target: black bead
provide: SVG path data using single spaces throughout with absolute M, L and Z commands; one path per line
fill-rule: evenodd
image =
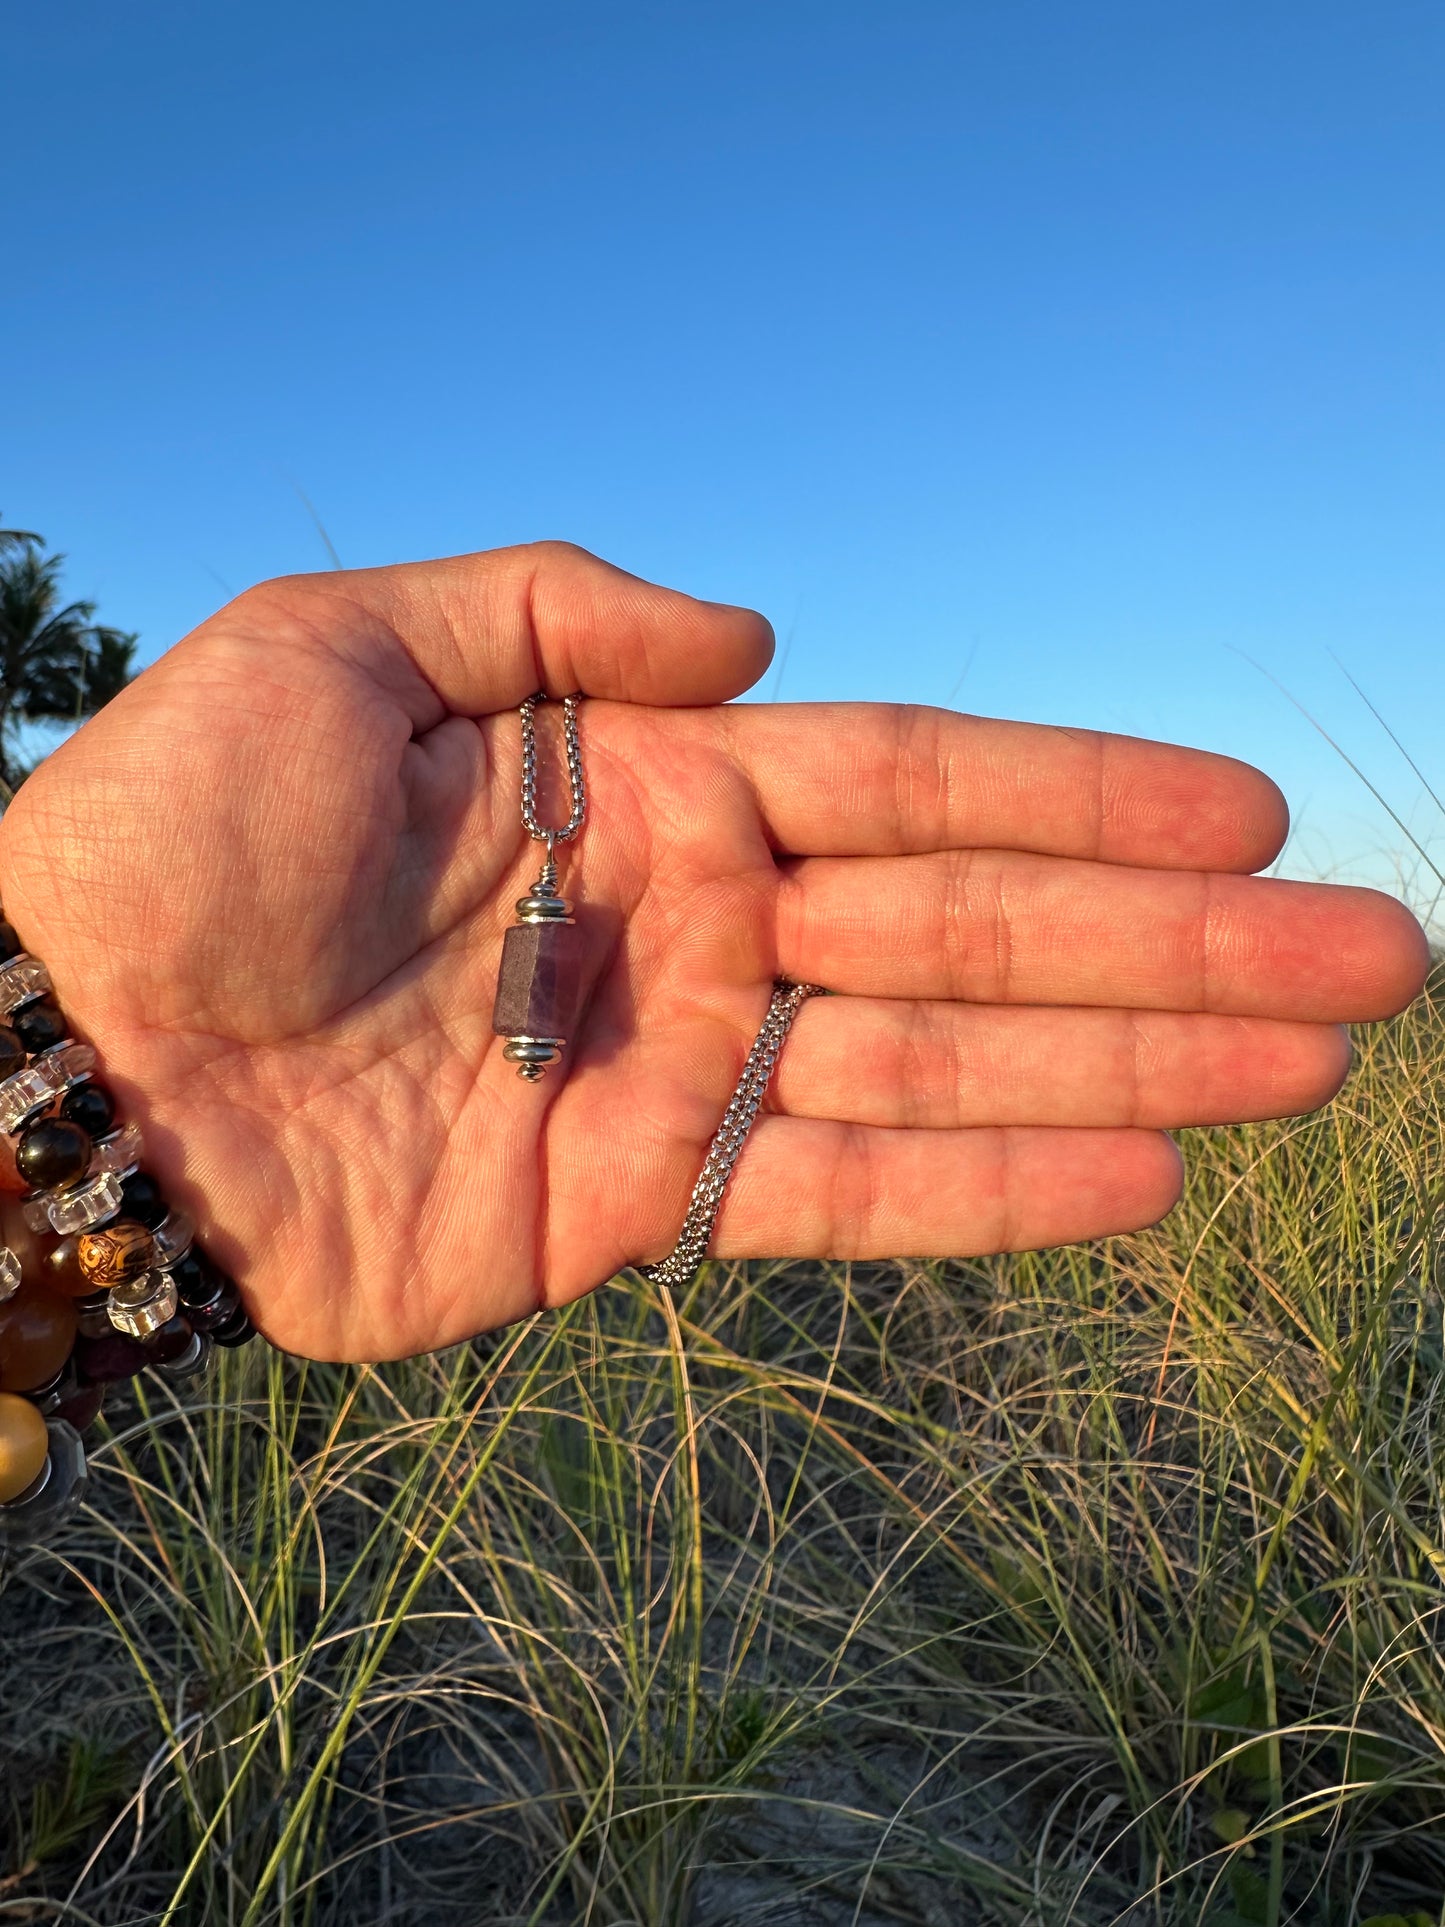
M 138 1170 L 124 1180 L 121 1189 L 121 1214 L 136 1220 L 152 1231 L 161 1224 L 169 1213 L 169 1208 L 155 1179 L 148 1173 Z
M 66 1093 L 59 1106 L 59 1115 L 79 1125 L 91 1134 L 92 1138 L 100 1137 L 112 1128 L 115 1120 L 114 1102 L 108 1091 L 91 1078 Z
M 196 1329 L 214 1334 L 229 1325 L 242 1308 L 238 1289 L 233 1281 L 220 1274 L 217 1289 L 209 1302 L 199 1305 L 187 1301 L 186 1314 Z
M 0 962 L 5 962 L 22 953 L 24 947 L 13 927 L 8 921 L 0 917 Z
M 144 1341 L 149 1361 L 152 1365 L 170 1362 L 186 1352 L 192 1342 L 193 1328 L 187 1315 L 179 1313 Z
M 18 1035 L 9 1025 L 0 1025 L 0 1078 L 8 1077 L 23 1067 L 26 1056 L 25 1047 Z
M 70 1033 L 67 1021 L 57 1005 L 48 998 L 42 998 L 17 1013 L 12 1020 L 13 1027 L 30 1053 L 35 1055 L 68 1038 Z
M 247 1343 L 256 1335 L 254 1326 L 243 1308 L 239 1309 L 222 1325 L 211 1328 L 210 1335 L 215 1344 L 225 1348 L 237 1348 Z
M 115 1330 L 109 1319 L 109 1290 L 103 1290 L 73 1299 L 77 1314 L 79 1336 L 85 1338 L 101 1338 L 110 1336 Z
M 74 1351 L 59 1373 L 45 1385 L 28 1391 L 25 1395 L 47 1418 L 56 1416 L 59 1408 L 66 1399 L 73 1397 L 79 1388 L 79 1384 Z
M 193 1245 L 190 1251 L 174 1265 L 168 1268 L 176 1285 L 180 1302 L 187 1307 L 207 1305 L 213 1303 L 224 1277 L 199 1248 Z
M 45 1118 L 29 1126 L 20 1138 L 16 1152 L 16 1168 L 29 1185 L 42 1189 L 68 1184 L 83 1176 L 89 1166 L 93 1143 L 88 1132 L 78 1124 L 61 1118 Z

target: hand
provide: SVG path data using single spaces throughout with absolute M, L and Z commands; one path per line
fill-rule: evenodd
M 717 706 L 759 678 L 772 647 L 761 617 L 655 589 L 571 548 L 543 545 L 430 564 L 276 581 L 243 595 L 145 671 L 28 779 L 0 827 L 3 903 L 147 1144 L 147 1161 L 277 1344 L 314 1357 L 379 1359 L 436 1347 L 590 1290 L 627 1263 L 665 1255 L 779 972 L 841 993 L 805 1005 L 725 1202 L 712 1249 L 721 1256 L 961 1255 L 1091 1238 L 1156 1221 L 1178 1195 L 1180 1162 L 1165 1129 L 1308 1110 L 1336 1092 L 1350 1059 L 1340 1022 L 1392 1014 L 1420 988 L 1428 957 L 1418 925 L 1378 893 L 1257 879 L 1287 830 L 1284 802 L 1266 777 L 1229 759 L 1149 743 L 884 705 Z M 592 936 L 592 1002 L 560 1074 L 528 1086 L 504 1061 L 489 1025 L 501 940 L 542 853 L 519 825 L 519 701 L 536 688 L 579 690 L 591 816 L 562 873 Z M 557 711 L 542 709 L 543 754 L 555 763 Z

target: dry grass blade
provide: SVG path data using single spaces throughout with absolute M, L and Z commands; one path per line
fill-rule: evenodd
M 999 1923 L 999 1927 L 1341 1927 L 1445 1920 L 1445 1253 L 1440 1244 L 1445 1015 L 1434 998 L 1367 1040 L 1346 1098 L 1317 1119 L 1193 1135 L 1187 1204 L 1158 1232 L 1109 1245 L 959 1266 L 714 1267 L 675 1304 L 634 1278 L 563 1314 L 434 1359 L 360 1372 L 232 1357 L 201 1406 L 119 1402 L 95 1455 L 94 1503 L 51 1550 L 27 1556 L 0 1595 L 6 1762 L 0 1919 L 324 1927 L 345 1920 L 668 1927 Z

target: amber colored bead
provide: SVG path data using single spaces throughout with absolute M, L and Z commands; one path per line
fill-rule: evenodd
M 92 1287 L 115 1286 L 143 1276 L 151 1267 L 154 1257 L 154 1241 L 149 1229 L 133 1220 L 122 1218 L 100 1228 L 78 1234 L 76 1253 L 78 1265 L 92 1282 Z
M 24 948 L 14 928 L 7 920 L 0 918 L 0 962 L 5 962 L 20 954 Z
M 22 1040 L 9 1024 L 0 1024 L 0 1080 L 10 1076 L 23 1067 L 27 1054 Z
M 23 1282 L 17 1292 L 0 1307 L 0 1392 L 23 1392 L 48 1383 L 64 1365 L 76 1336 L 77 1315 L 71 1301 L 32 1282 Z
M 45 1252 L 41 1267 L 41 1278 L 46 1289 L 73 1299 L 84 1297 L 97 1292 L 97 1283 L 81 1270 L 77 1250 L 79 1234 L 68 1234 Z
M 49 1439 L 44 1418 L 29 1400 L 10 1394 L 0 1394 L 0 1503 L 9 1503 L 34 1482 L 45 1464 L 49 1448 Z
M 36 1055 L 69 1037 L 70 1031 L 67 1021 L 58 1006 L 47 997 L 32 1003 L 15 1015 L 12 1021 L 13 1027 L 29 1052 Z
M 60 1118 L 44 1118 L 28 1127 L 20 1138 L 16 1153 L 17 1168 L 26 1181 L 39 1190 L 66 1185 L 83 1176 L 88 1168 L 93 1148 L 90 1136 L 80 1125 Z

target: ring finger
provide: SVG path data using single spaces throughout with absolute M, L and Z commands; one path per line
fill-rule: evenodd
M 770 1088 L 768 1108 L 797 1117 L 828 1118 L 855 1124 L 943 1129 L 996 1125 L 1175 1128 L 1291 1115 L 1317 1108 L 1335 1095 L 1349 1070 L 1350 1046 L 1345 1030 L 1331 1025 L 1160 1011 L 999 1006 L 841 996 L 815 999 L 803 1006 Z

